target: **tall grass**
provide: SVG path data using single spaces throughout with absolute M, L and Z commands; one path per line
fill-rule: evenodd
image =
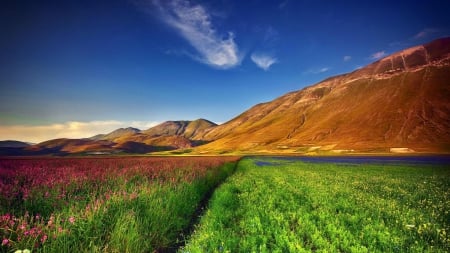
M 450 252 L 450 168 L 446 167 L 439 167 L 404 165 L 348 165 L 294 162 L 256 158 L 256 160 L 246 158 L 240 162 L 236 173 L 217 189 L 212 198 L 207 212 L 200 222 L 186 247 L 180 252 Z
M 180 240 L 184 240 L 184 232 L 189 226 L 202 199 L 222 181 L 234 172 L 236 157 L 205 157 L 203 158 L 153 158 L 53 159 L 0 160 L 0 167 L 0 201 L 3 214 L 0 218 L 0 238 L 2 242 L 0 252 L 28 249 L 38 252 L 146 252 L 174 250 Z

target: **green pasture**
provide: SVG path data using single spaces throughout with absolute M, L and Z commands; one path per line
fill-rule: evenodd
M 450 168 L 446 166 L 412 165 L 339 164 L 323 163 L 308 163 L 267 158 L 246 158 L 240 161 L 237 172 L 217 189 L 212 197 L 207 211 L 201 220 L 187 244 L 180 252 L 424 252 L 450 252 Z

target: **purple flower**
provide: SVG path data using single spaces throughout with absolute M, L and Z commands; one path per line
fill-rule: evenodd
M 7 245 L 9 244 L 9 240 L 5 238 L 2 240 L 2 246 Z

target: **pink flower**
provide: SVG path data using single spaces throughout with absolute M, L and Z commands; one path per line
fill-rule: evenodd
M 72 217 L 68 217 L 70 218 L 68 219 L 71 224 L 74 224 L 75 220 L 75 218 L 71 216 Z
M 41 238 L 41 243 L 43 243 L 47 240 L 48 236 L 47 235 L 43 235 Z
M 7 245 L 9 244 L 9 240 L 5 238 L 2 240 L 2 246 Z

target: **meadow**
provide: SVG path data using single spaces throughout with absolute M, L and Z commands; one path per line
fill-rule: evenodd
M 102 158 L 0 158 L 0 252 L 30 251 L 35 252 L 155 252 L 175 251 L 184 240 L 205 198 L 226 178 L 234 172 L 238 157 L 116 157 Z
M 242 158 L 234 175 L 230 177 L 214 192 L 205 215 L 200 220 L 186 246 L 179 252 L 384 252 L 450 252 L 450 169 L 448 165 L 363 164 L 305 162 L 285 159 L 263 158 Z

